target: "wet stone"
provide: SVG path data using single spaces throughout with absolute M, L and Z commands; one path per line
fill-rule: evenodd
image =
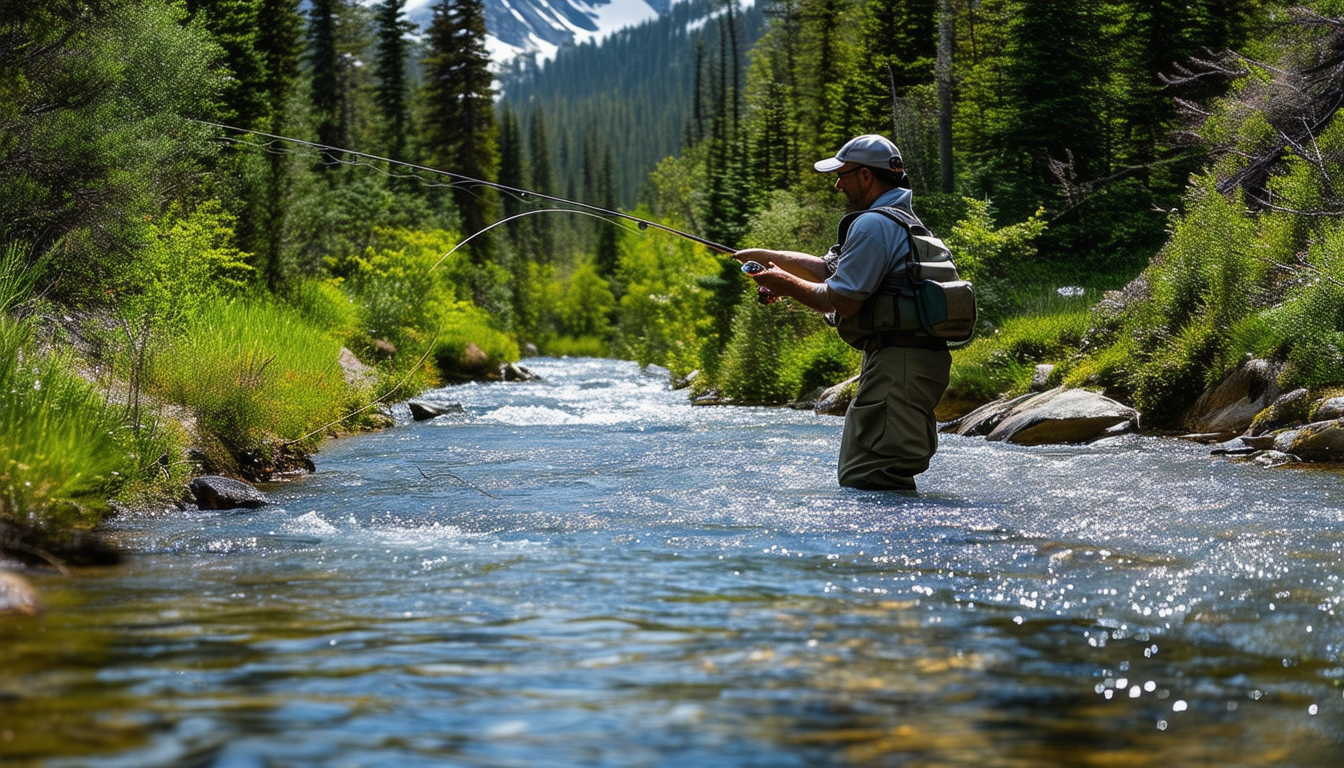
M 407 403 L 414 421 L 424 421 L 433 419 L 439 416 L 450 414 L 460 414 L 465 412 L 464 406 L 457 403 L 449 403 L 439 404 L 418 400 L 412 400 Z
M 268 504 L 267 496 L 249 484 L 234 479 L 218 476 L 202 476 L 194 479 L 188 484 L 188 488 L 192 493 L 199 508 L 205 510 L 225 510 L 239 508 L 257 508 Z

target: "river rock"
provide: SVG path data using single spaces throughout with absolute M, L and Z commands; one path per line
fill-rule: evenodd
M 1221 432 L 1240 433 L 1245 432 L 1256 415 L 1271 405 L 1281 392 L 1276 383 L 1278 368 L 1263 360 L 1248 359 L 1217 385 L 1203 394 L 1185 416 L 1185 428 L 1192 432 Z
M 406 402 L 415 421 L 423 421 L 432 419 L 442 415 L 464 413 L 465 409 L 461 404 L 453 403 L 437 404 L 419 400 L 413 400 Z
M 942 431 L 969 436 L 984 435 L 987 439 L 1025 445 L 1085 443 L 1139 429 L 1139 415 L 1137 411 L 1097 393 L 1086 390 L 1061 388 L 1042 393 L 1026 395 L 989 404 L 944 427 Z
M 1277 467 L 1301 462 L 1300 458 L 1294 455 L 1274 450 L 1268 450 L 1258 453 L 1253 460 L 1257 464 L 1269 468 Z
M 1344 397 L 1334 397 L 1323 401 L 1312 416 L 1312 421 L 1324 421 L 1344 418 Z
M 813 410 L 817 402 L 826 391 L 825 387 L 816 387 L 812 391 L 795 401 L 788 404 L 788 408 L 795 410 Z
M 32 616 L 40 612 L 41 604 L 36 590 L 24 579 L 16 574 L 0 571 L 0 615 L 15 614 Z
M 691 386 L 701 372 L 697 369 L 688 373 L 684 376 L 672 376 L 670 380 L 670 385 L 673 390 L 677 390 L 684 389 Z
M 859 377 L 856 376 L 826 389 L 818 395 L 812 406 L 815 414 L 822 415 L 844 416 L 857 390 Z
M 1004 398 L 982 405 L 963 416 L 944 425 L 940 431 L 965 436 L 988 436 L 1017 404 L 1034 396 L 1028 394 L 1012 398 Z
M 538 381 L 542 378 L 528 369 L 516 363 L 506 363 L 500 367 L 500 377 L 507 382 L 517 382 Z
M 268 499 L 263 493 L 247 483 L 225 477 L 208 475 L 194 478 L 187 486 L 194 497 L 197 505 L 200 509 L 223 510 L 238 508 L 257 508 L 268 504 Z
M 338 362 L 343 371 L 344 378 L 349 385 L 357 389 L 365 389 L 373 387 L 377 381 L 377 373 L 375 369 L 359 361 L 353 352 L 347 348 L 343 347 L 339 350 Z
M 1313 404 L 1309 397 L 1308 389 L 1300 388 L 1277 397 L 1273 403 L 1254 418 L 1249 429 L 1251 435 L 1260 435 L 1272 432 L 1283 427 L 1307 422 Z
M 1274 450 L 1300 457 L 1303 461 L 1338 463 L 1344 462 L 1344 422 L 1338 420 L 1313 422 L 1296 429 L 1283 431 L 1275 435 Z

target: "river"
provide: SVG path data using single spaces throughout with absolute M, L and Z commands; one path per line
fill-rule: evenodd
M 1327 471 L 1271 470 L 1209 456 L 1205 446 L 1133 435 L 1090 446 L 1026 448 L 947 436 L 917 495 L 840 490 L 833 479 L 841 419 L 782 409 L 690 407 L 662 373 L 611 360 L 528 360 L 544 382 L 464 385 L 431 392 L 426 399 L 462 403 L 466 413 L 368 434 L 328 443 L 312 477 L 268 489 L 274 504 L 258 511 L 147 516 L 114 520 L 111 537 L 132 553 L 121 566 L 69 576 L 32 576 L 48 606 L 43 615 L 0 622 L 0 762 L 8 765 L 244 768 L 390 766 L 717 766 L 1344 765 L 1344 476 Z

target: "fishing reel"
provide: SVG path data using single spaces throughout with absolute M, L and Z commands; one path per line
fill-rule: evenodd
M 770 305 L 783 298 L 764 286 L 757 286 L 757 300 L 760 305 Z M 747 261 L 742 266 L 742 270 L 745 274 L 752 275 L 765 271 L 767 267 L 755 261 Z

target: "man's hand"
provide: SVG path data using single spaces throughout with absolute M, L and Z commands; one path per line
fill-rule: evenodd
M 850 317 L 858 312 L 861 302 L 844 296 L 835 292 L 822 280 L 802 277 L 784 270 L 772 261 L 765 261 L 767 269 L 749 276 L 759 285 L 780 296 L 792 298 L 814 310 L 823 313 L 835 312 L 838 317 Z M 760 256 L 762 252 L 757 250 L 755 255 Z

